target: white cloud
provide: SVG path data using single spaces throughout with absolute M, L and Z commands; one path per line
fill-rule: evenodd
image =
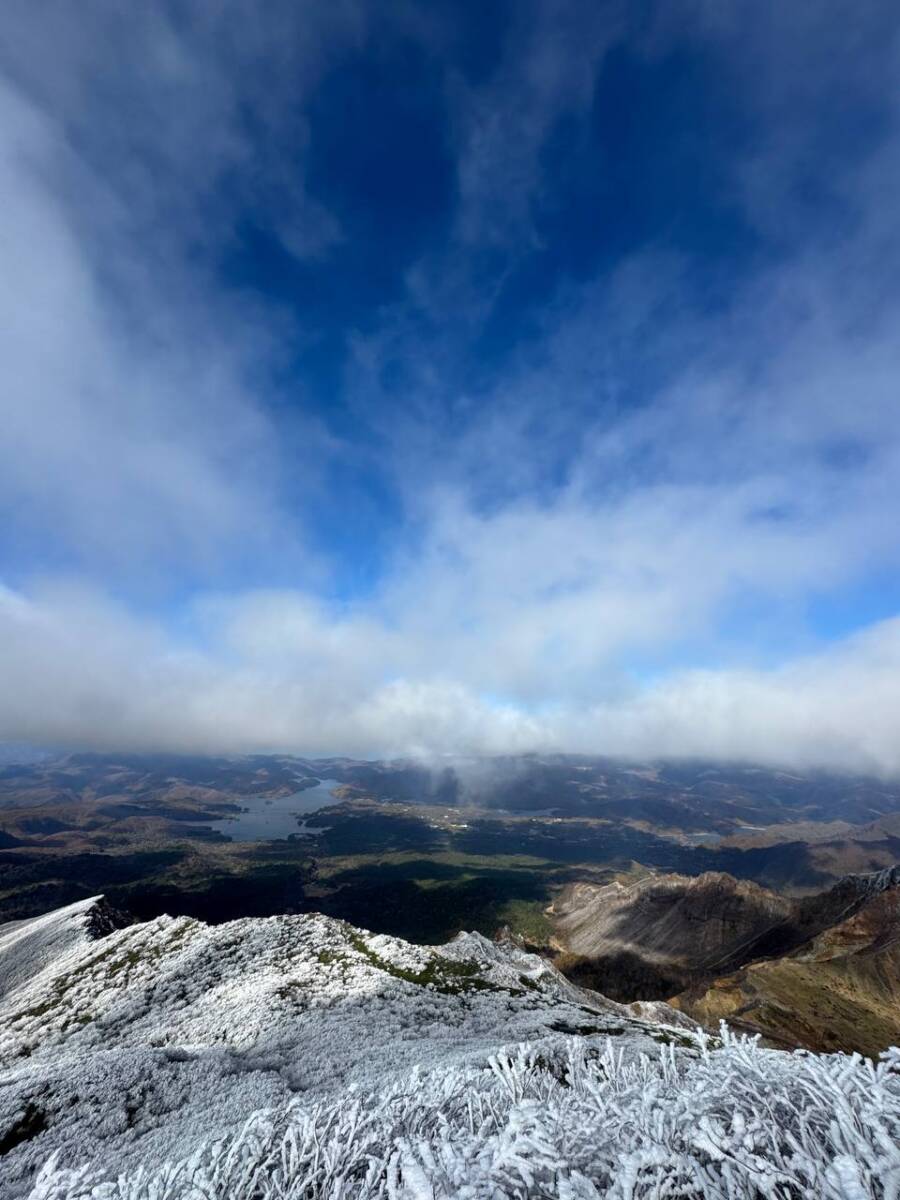
M 229 565 L 287 560 L 304 540 L 302 522 L 285 522 L 282 499 L 287 467 L 280 443 L 291 433 L 293 487 L 300 476 L 314 489 L 316 460 L 331 441 L 314 419 L 297 414 L 293 429 L 275 428 L 264 402 L 265 382 L 280 366 L 286 345 L 302 346 L 304 331 L 248 293 L 224 288 L 215 278 L 220 258 L 236 237 L 236 222 L 260 214 L 268 232 L 297 257 L 317 257 L 342 236 L 338 224 L 306 194 L 303 171 L 285 163 L 285 141 L 301 146 L 306 137 L 301 101 L 328 68 L 336 49 L 354 45 L 362 27 L 356 4 L 328 5 L 312 16 L 284 4 L 262 21 L 245 6 L 196 4 L 178 20 L 154 4 L 125 16 L 101 5 L 84 14 L 53 4 L 37 21 L 31 6 L 13 3 L 4 11 L 0 69 L 0 184 L 5 208 L 0 255 L 0 350 L 4 435 L 0 440 L 0 504 L 11 517 L 0 532 L 13 560 L 33 558 L 92 571 L 163 576 L 174 569 L 215 576 Z
M 414 420 L 389 407 L 374 451 L 403 505 L 391 560 L 371 593 L 339 604 L 320 587 L 324 564 L 303 553 L 305 525 L 330 498 L 295 486 L 349 452 L 303 416 L 303 454 L 267 406 L 260 381 L 298 331 L 213 286 L 203 254 L 229 236 L 234 209 L 218 195 L 224 177 L 243 180 L 234 204 L 263 206 L 285 245 L 300 257 L 324 254 L 342 232 L 306 195 L 302 170 L 286 181 L 278 168 L 287 77 L 298 99 L 314 86 L 334 50 L 363 36 L 356 5 L 279 33 L 200 5 L 192 32 L 179 34 L 155 11 L 132 31 L 112 20 L 109 86 L 124 110 L 103 114 L 89 38 L 63 6 L 40 44 L 22 7 L 0 97 L 0 187 L 5 201 L 0 260 L 0 358 L 4 373 L 0 474 L 1 534 L 17 589 L 0 592 L 0 738 L 73 745 L 340 752 L 496 752 L 543 748 L 641 755 L 698 755 L 900 771 L 900 626 L 891 620 L 827 649 L 803 620 L 809 599 L 900 571 L 895 514 L 900 504 L 900 294 L 895 281 L 900 164 L 897 121 L 836 185 L 847 219 L 798 238 L 799 209 L 785 207 L 800 146 L 791 110 L 810 106 L 789 84 L 797 53 L 781 62 L 766 99 L 785 134 L 752 158 L 734 186 L 760 230 L 772 237 L 772 213 L 789 212 L 791 236 L 713 315 L 695 303 L 685 262 L 651 248 L 593 284 L 565 289 L 546 310 L 538 336 L 490 393 L 444 402 L 440 367 L 453 346 L 421 344 L 389 319 L 362 351 L 376 376 L 388 354 L 423 366 L 408 398 Z M 495 214 L 526 226 L 540 145 L 554 119 L 589 104 L 591 69 L 613 34 L 603 20 L 589 30 L 519 26 L 495 80 L 456 96 L 462 195 L 458 238 L 485 246 L 501 236 Z M 655 383 L 620 408 L 619 393 L 648 361 Z M 449 294 L 413 278 L 411 303 L 441 308 Z M 123 573 L 140 606 L 109 599 Z M 166 617 L 145 617 L 159 588 L 170 602 Z M 832 36 L 816 42 L 815 64 L 833 52 Z M 238 115 L 247 105 L 257 124 L 249 134 Z M 725 20 L 713 36 L 735 37 Z M 499 203 L 514 184 L 516 204 Z
M 658 683 L 622 685 L 618 694 L 593 705 L 565 699 L 535 708 L 485 697 L 477 688 L 436 672 L 417 679 L 388 679 L 383 675 L 385 642 L 368 643 L 369 627 L 329 625 L 307 620 L 293 642 L 284 632 L 308 606 L 303 597 L 256 598 L 244 614 L 241 648 L 231 641 L 227 654 L 186 650 L 157 626 L 136 621 L 96 596 L 69 590 L 31 599 L 7 590 L 0 593 L 0 656 L 4 664 L 4 686 L 0 694 L 0 730 L 5 738 L 64 745 L 226 752 L 250 750 L 376 754 L 493 754 L 545 749 L 644 757 L 698 757 L 900 773 L 896 715 L 900 708 L 900 619 L 883 622 L 835 646 L 768 670 L 734 669 L 676 671 Z M 264 640 L 273 633 L 286 652 L 278 665 Z
M 4 538 L 16 537 L 20 551 L 38 539 L 52 560 L 63 548 L 78 561 L 147 563 L 152 569 L 162 558 L 199 558 L 211 566 L 222 543 L 275 520 L 275 498 L 266 492 L 260 467 L 272 456 L 271 431 L 263 414 L 239 386 L 240 361 L 225 347 L 204 358 L 211 345 L 157 340 L 151 349 L 142 333 L 134 335 L 97 279 L 103 264 L 91 259 L 54 185 L 56 164 L 69 155 L 58 129 L 12 91 L 0 83 L 0 188 L 4 197 L 4 227 L 0 253 L 0 359 L 3 365 L 3 436 L 0 440 L 0 504 L 15 517 L 5 523 Z M 201 322 L 193 327 L 200 342 Z

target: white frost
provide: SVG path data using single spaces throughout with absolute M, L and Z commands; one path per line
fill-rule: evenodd
M 92 940 L 85 930 L 87 907 L 77 906 L 18 927 L 7 951 L 6 976 L 17 981 L 0 1000 L 0 1136 L 15 1143 L 0 1160 L 0 1193 L 40 1200 L 375 1200 L 470 1200 L 536 1197 L 625 1200 L 897 1199 L 900 1182 L 900 1057 L 894 1050 L 877 1066 L 859 1057 L 769 1051 L 723 1032 L 721 1041 L 636 1020 L 628 1010 L 575 987 L 535 956 L 467 934 L 442 948 L 417 947 L 318 916 L 245 920 L 211 928 L 193 920 L 163 918 Z

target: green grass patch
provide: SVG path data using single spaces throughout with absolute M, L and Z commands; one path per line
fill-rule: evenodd
M 519 935 L 532 945 L 543 946 L 548 944 L 553 934 L 553 925 L 545 910 L 548 904 L 545 900 L 509 899 L 499 910 L 498 914 L 504 923 L 508 925 L 512 933 Z
M 348 928 L 348 940 L 355 950 L 362 955 L 374 966 L 392 976 L 422 987 L 428 987 L 443 994 L 457 994 L 476 991 L 504 991 L 480 976 L 480 967 L 477 963 L 453 960 L 440 955 L 432 955 L 425 967 L 417 971 L 394 964 L 376 953 L 356 931 Z
M 339 952 L 328 949 L 321 949 L 316 951 L 316 959 L 321 964 L 327 966 L 339 963 L 343 963 L 347 961 L 346 956 Z

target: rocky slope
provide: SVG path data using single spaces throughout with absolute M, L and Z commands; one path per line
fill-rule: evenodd
M 619 999 L 644 999 L 670 996 L 695 979 L 715 975 L 751 958 L 758 943 L 790 938 L 791 902 L 755 884 L 720 873 L 706 873 L 694 878 L 677 875 L 649 876 L 627 886 L 617 882 L 603 886 L 579 882 L 564 889 L 551 908 L 557 937 L 568 953 L 565 962 L 567 973 Z
M 848 876 L 823 894 L 796 899 L 780 896 L 749 882 L 712 872 L 695 878 L 654 875 L 629 886 L 577 884 L 565 889 L 553 906 L 556 930 L 568 953 L 558 960 L 570 977 L 621 1000 L 675 997 L 671 1002 L 707 1025 L 723 1018 L 783 1043 L 817 1049 L 854 1049 L 872 1055 L 900 1036 L 900 995 L 897 988 L 897 945 L 900 940 L 900 867 L 866 875 Z
M 830 893 L 831 901 L 845 899 L 847 915 L 781 959 L 758 961 L 716 980 L 710 987 L 692 987 L 672 1002 L 704 1023 L 725 1018 L 736 1027 L 764 1034 L 769 1040 L 816 1050 L 852 1049 L 875 1057 L 884 1046 L 900 1039 L 900 868 L 870 876 L 852 877 Z

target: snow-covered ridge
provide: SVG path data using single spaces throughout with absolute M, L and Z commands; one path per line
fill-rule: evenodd
M 121 921 L 99 896 L 30 920 L 16 921 L 0 926 L 0 1002 L 17 987 L 36 979 L 69 951 L 84 945 L 88 941 L 112 931 Z
M 685 1031 L 636 1020 L 630 1010 L 572 986 L 537 956 L 469 934 L 441 948 L 418 947 L 319 916 L 247 919 L 212 928 L 190 918 L 165 918 L 104 933 L 95 902 L 86 902 L 0 932 L 0 1195 L 48 1200 L 297 1200 L 301 1197 L 651 1196 L 794 1196 L 805 1192 L 772 1189 L 788 1178 L 817 1196 L 882 1196 L 873 1181 L 899 1171 L 900 1075 L 857 1059 L 818 1060 L 730 1043 L 712 1050 Z M 757 1188 L 761 1170 L 772 1186 Z
M 36 1170 L 57 1147 L 64 1163 L 95 1160 L 118 1170 L 192 1153 L 207 1137 L 233 1134 L 254 1111 L 310 1095 L 318 1101 L 346 1087 L 381 1088 L 390 1077 L 411 1069 L 484 1058 L 500 1046 L 572 1034 L 631 1030 L 635 1039 L 652 1047 L 659 1029 L 632 1021 L 625 1009 L 573 986 L 541 959 L 512 947 L 501 949 L 477 935 L 463 935 L 444 948 L 418 947 L 316 915 L 241 920 L 213 927 L 187 917 L 162 917 L 95 937 L 97 900 L 0 930 L 0 1085 L 0 1140 L 12 1145 L 0 1161 L 0 1195 L 23 1194 Z

